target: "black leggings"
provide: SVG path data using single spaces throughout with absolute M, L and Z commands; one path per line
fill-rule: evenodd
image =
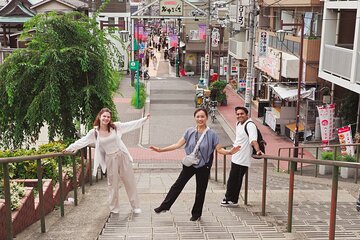
M 191 166 L 187 167 L 183 165 L 183 168 L 178 178 L 172 186 L 169 191 L 163 202 L 162 202 L 160 206 L 162 209 L 169 210 L 180 194 L 186 184 L 195 173 L 196 177 L 196 189 L 195 202 L 192 209 L 192 216 L 196 217 L 200 217 L 202 214 L 202 210 L 205 198 L 206 188 L 207 190 L 208 181 L 210 173 L 210 167 L 205 165 L 205 166 L 199 168 L 195 168 Z

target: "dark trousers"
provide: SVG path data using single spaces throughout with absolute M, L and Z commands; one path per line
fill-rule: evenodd
M 239 196 L 242 184 L 243 177 L 246 173 L 248 171 L 248 167 L 232 163 L 230 172 L 227 184 L 227 188 L 225 196 L 225 199 L 234 203 L 238 203 Z
M 183 165 L 183 168 L 178 178 L 172 186 L 169 191 L 163 202 L 161 203 L 160 207 L 164 209 L 169 210 L 178 197 L 188 181 L 189 181 L 191 177 L 195 174 L 196 178 L 196 189 L 195 202 L 192 209 L 192 216 L 196 217 L 200 217 L 202 215 L 202 211 L 205 198 L 205 195 L 208 183 L 208 179 L 210 174 L 210 167 L 206 166 L 200 167 L 202 168 L 187 167 Z

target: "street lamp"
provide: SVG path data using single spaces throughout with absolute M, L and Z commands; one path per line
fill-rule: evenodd
M 301 27 L 301 34 L 299 58 L 299 67 L 298 78 L 297 93 L 296 116 L 295 134 L 294 143 L 294 147 L 293 157 L 298 159 L 298 155 L 299 135 L 300 106 L 301 94 L 301 83 L 303 71 L 303 53 L 304 31 L 304 19 L 302 15 L 300 23 L 284 23 L 281 19 L 280 24 L 280 30 L 276 32 L 279 41 L 283 43 L 285 36 L 285 31 L 281 29 L 284 26 L 296 26 Z M 292 161 L 290 162 L 289 185 L 289 193 L 288 216 L 288 223 L 287 228 L 288 232 L 291 232 L 292 220 L 293 199 L 294 191 L 293 193 L 294 185 L 294 171 L 295 173 L 297 163 Z
M 123 43 L 127 43 L 129 39 L 129 32 L 125 30 L 121 30 L 120 32 L 119 30 L 120 39 L 121 39 Z

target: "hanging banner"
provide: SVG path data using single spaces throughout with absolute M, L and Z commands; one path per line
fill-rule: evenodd
M 267 48 L 268 37 L 267 34 L 269 34 L 265 31 L 261 32 L 259 32 L 259 56 L 266 56 Z
M 199 40 L 206 40 L 206 31 L 207 27 L 206 29 L 206 24 L 200 24 L 198 25 L 199 33 Z
M 220 38 L 220 33 L 218 28 L 213 28 L 211 36 L 211 46 L 215 48 L 219 46 Z
M 323 144 L 328 144 L 330 140 L 334 140 L 334 118 L 335 108 L 335 104 L 330 104 L 332 105 L 329 105 L 317 107 L 319 114 L 321 136 Z
M 352 139 L 351 126 L 349 125 L 350 126 L 345 126 L 338 129 L 338 133 L 339 141 L 341 145 L 351 144 L 353 143 Z M 355 152 L 354 146 L 344 146 L 342 147 L 341 148 L 341 154 L 343 155 L 347 154 L 348 155 L 353 156 Z

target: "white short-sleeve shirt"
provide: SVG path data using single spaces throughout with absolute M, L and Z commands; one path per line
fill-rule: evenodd
M 247 129 L 249 136 L 246 133 L 244 128 L 247 122 L 252 121 L 250 118 L 242 124 L 238 123 L 236 127 L 236 138 L 234 143 L 234 147 L 239 145 L 241 146 L 240 150 L 236 153 L 232 155 L 232 162 L 239 165 L 250 167 L 251 164 L 252 146 L 250 143 L 255 140 L 256 142 L 257 138 L 257 129 L 254 123 L 252 122 L 248 123 L 247 125 Z

